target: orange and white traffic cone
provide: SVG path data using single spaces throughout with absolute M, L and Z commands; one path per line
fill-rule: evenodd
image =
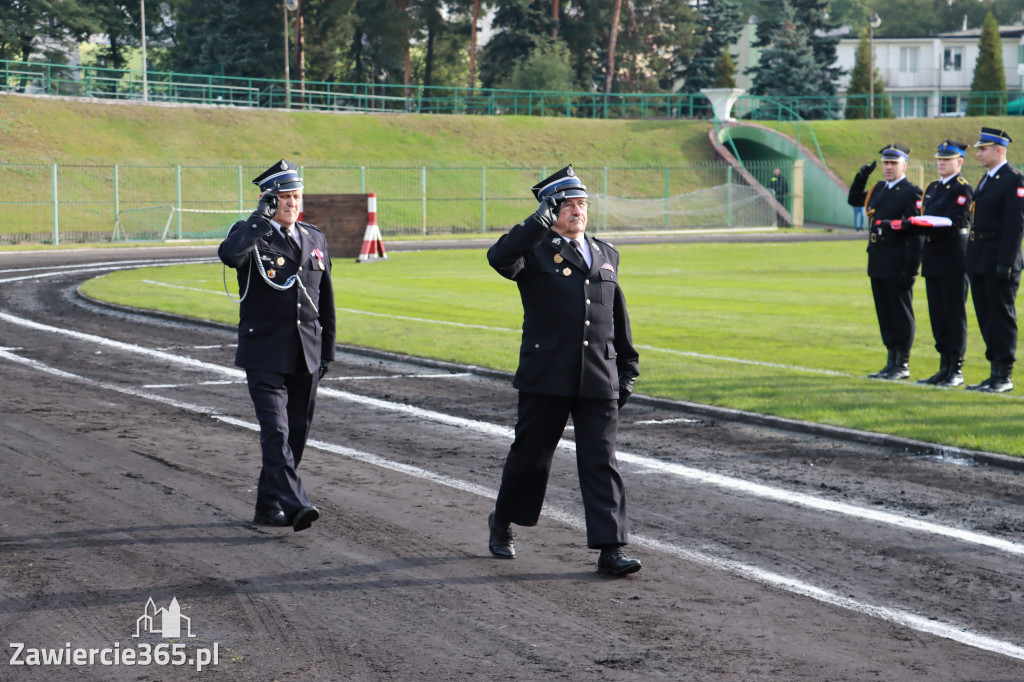
M 368 221 L 361 250 L 356 262 L 365 262 L 388 258 L 383 244 L 382 237 L 377 221 L 376 194 L 368 194 Z

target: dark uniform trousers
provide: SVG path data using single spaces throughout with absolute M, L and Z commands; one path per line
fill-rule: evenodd
M 538 524 L 555 450 L 571 415 L 574 424 L 577 469 L 585 511 L 588 547 L 618 546 L 628 542 L 628 524 L 624 488 L 615 453 L 618 424 L 618 397 L 621 377 L 634 378 L 639 375 L 638 355 L 633 345 L 624 296 L 618 282 L 619 253 L 604 240 L 586 237 L 593 259 L 592 266 L 563 238 L 531 217 L 502 236 L 488 251 L 488 262 L 501 275 L 517 282 L 525 314 L 519 364 L 513 384 L 520 393 L 515 438 L 507 456 L 495 507 L 496 519 L 529 527 Z
M 868 248 L 868 272 L 882 341 L 887 348 L 909 353 L 915 336 L 916 324 L 913 309 L 913 288 L 900 283 L 916 275 L 922 256 L 923 237 L 892 229 L 887 221 L 904 220 L 918 214 L 918 204 L 922 195 L 921 190 L 904 178 L 889 189 L 884 181 L 877 182 L 869 193 L 863 190 L 866 178 L 858 177 L 850 188 L 848 203 L 853 206 L 865 205 L 868 218 L 869 241 Z
M 539 520 L 555 450 L 571 414 L 573 421 L 577 454 L 577 468 L 585 512 L 588 546 L 594 548 L 614 544 L 626 544 L 628 540 L 628 523 L 625 510 L 625 491 L 615 455 L 617 432 L 618 409 L 616 400 L 569 398 L 524 392 L 520 392 L 515 438 L 506 460 L 496 504 L 496 517 L 524 526 L 535 526 Z
M 971 287 L 971 293 L 980 330 L 986 345 L 986 358 L 993 363 L 1014 363 L 1018 332 L 1016 318 L 1015 300 L 1024 266 L 1021 245 L 1024 234 L 1024 176 L 1007 162 L 975 190 L 975 208 L 972 230 L 966 253 L 966 264 Z M 1006 267 L 1012 272 L 1009 281 L 999 281 L 995 274 L 998 265 Z
M 921 213 L 925 215 L 948 217 L 952 222 L 952 226 L 920 228 L 920 233 L 925 236 L 922 267 L 922 274 L 925 279 L 930 320 L 936 350 L 940 353 L 963 357 L 966 351 L 967 337 L 967 321 L 966 304 L 968 293 L 968 279 L 966 274 L 965 255 L 973 201 L 973 191 L 970 184 L 958 173 L 943 184 L 941 180 L 930 183 L 923 194 Z
M 245 293 L 240 304 L 239 341 L 234 364 L 245 369 L 249 392 L 260 427 L 261 467 L 257 489 L 256 512 L 267 512 L 280 509 L 289 517 L 310 502 L 297 472 L 313 418 L 320 362 L 334 360 L 335 312 L 330 267 L 325 237 L 314 225 L 298 222 L 303 241 L 299 251 L 264 222 L 250 220 L 236 222 L 217 252 L 224 264 L 236 268 L 240 293 Z M 282 291 L 270 285 L 283 286 L 294 275 L 299 281 Z

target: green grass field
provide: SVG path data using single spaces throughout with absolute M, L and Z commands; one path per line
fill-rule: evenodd
M 920 386 L 912 382 L 878 382 L 864 377 L 884 365 L 885 355 L 874 318 L 863 242 L 805 242 L 758 244 L 684 244 L 623 247 L 621 279 L 629 303 L 634 339 L 641 351 L 641 376 L 636 389 L 643 394 L 722 406 L 897 435 L 964 448 L 1024 455 L 1019 394 L 988 395 Z M 339 342 L 513 371 L 517 360 L 521 309 L 516 287 L 489 269 L 482 250 L 392 252 L 388 262 L 365 264 L 339 260 L 334 263 Z M 109 274 L 84 284 L 86 294 L 127 305 L 161 310 L 234 324 L 238 306 L 225 295 L 220 264 L 146 269 Z M 923 280 L 915 285 L 918 334 L 910 366 L 914 379 L 932 375 L 938 364 L 928 323 Z M 968 303 L 971 328 L 965 374 L 970 384 L 988 376 L 980 335 Z M 229 287 L 234 295 L 234 271 L 227 270 Z

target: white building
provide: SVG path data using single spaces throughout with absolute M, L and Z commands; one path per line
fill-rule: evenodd
M 875 67 L 885 84 L 886 94 L 891 97 L 894 116 L 904 118 L 964 115 L 979 51 L 980 27 L 923 38 L 874 38 Z M 1024 64 L 1024 25 L 1000 26 L 1003 61 L 1009 100 L 1017 99 L 1022 88 L 1022 76 L 1019 67 Z M 854 64 L 859 37 L 843 38 L 837 46 L 837 65 L 846 71 L 839 83 L 839 92 L 845 94 Z

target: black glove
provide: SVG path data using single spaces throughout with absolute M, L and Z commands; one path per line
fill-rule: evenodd
M 904 272 L 899 275 L 898 284 L 901 289 L 908 290 L 912 288 L 916 280 L 916 273 L 908 273 Z
M 318 372 L 318 380 L 322 379 L 329 371 L 329 361 L 321 361 Z
M 557 212 L 556 214 L 557 202 L 551 197 L 546 197 L 539 205 L 532 217 L 540 223 L 544 228 L 549 228 L 557 221 Z
M 620 411 L 629 399 L 633 392 L 635 379 L 631 377 L 620 377 L 619 388 L 618 407 Z
M 261 195 L 256 209 L 251 216 L 254 218 L 258 218 L 268 222 L 276 215 L 278 207 L 277 185 L 276 182 L 274 188 L 266 191 Z
M 862 165 L 858 173 L 858 177 L 862 177 L 866 180 L 869 175 L 874 171 L 877 165 L 877 161 L 873 161 L 869 164 Z
M 994 275 L 997 281 L 1003 283 L 1008 283 L 1011 281 L 1012 269 L 1010 265 L 1003 265 L 1001 264 L 996 266 Z

